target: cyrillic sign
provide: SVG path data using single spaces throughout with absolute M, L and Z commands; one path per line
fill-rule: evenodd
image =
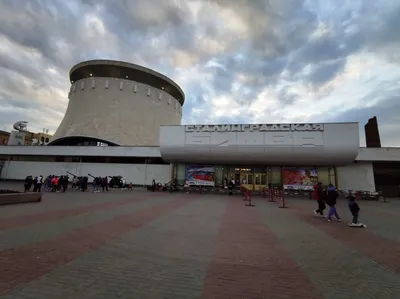
M 323 124 L 240 124 L 236 125 L 189 125 L 185 126 L 185 131 L 188 132 L 255 132 L 284 131 L 323 131 L 324 129 Z

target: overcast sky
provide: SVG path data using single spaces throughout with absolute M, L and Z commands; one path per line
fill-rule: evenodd
M 362 129 L 369 117 L 378 116 L 383 146 L 400 146 L 400 134 L 398 128 L 400 117 L 400 0 L 229 0 L 187 1 L 171 0 L 0 0 L 0 129 L 11 129 L 12 123 L 19 120 L 28 120 L 29 129 L 35 131 L 47 128 L 54 133 L 62 119 L 68 102 L 67 93 L 69 89 L 68 71 L 74 64 L 87 59 L 117 59 L 143 65 L 169 76 L 182 87 L 186 95 L 182 123 L 257 123 L 358 121 Z M 364 136 L 361 130 L 361 141 L 364 145 Z

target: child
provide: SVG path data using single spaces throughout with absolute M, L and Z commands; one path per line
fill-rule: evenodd
M 349 198 L 349 208 L 352 215 L 353 216 L 352 223 L 349 223 L 349 226 L 354 227 L 361 227 L 366 228 L 366 225 L 362 223 L 358 222 L 359 213 L 360 209 L 359 206 L 355 200 L 354 192 L 351 192 L 349 195 L 348 200 Z
M 336 209 L 336 205 L 338 194 L 338 193 L 332 184 L 329 184 L 325 199 L 326 204 L 330 207 L 328 217 L 328 222 L 332 222 L 332 218 L 333 214 L 336 218 L 338 222 L 341 222 L 341 219 L 338 214 Z

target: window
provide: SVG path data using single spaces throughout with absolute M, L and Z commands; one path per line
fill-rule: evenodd
M 56 156 L 55 158 L 55 162 L 64 162 L 64 158 L 67 158 L 63 156 Z
M 266 185 L 266 175 L 261 175 L 261 185 Z
M 80 157 L 72 156 L 70 157 L 66 156 L 65 158 L 64 156 L 63 162 L 75 162 L 75 163 L 80 161 Z
M 82 157 L 82 163 L 107 163 L 109 162 L 109 158 L 107 157 L 91 157 L 93 156 L 85 157 L 86 156 Z
M 144 157 L 110 157 L 109 159 L 109 163 L 129 164 L 145 164 L 146 160 L 146 158 Z
M 248 174 L 248 179 L 247 184 L 253 184 L 253 175 L 252 174 Z
M 52 156 L 11 156 L 10 159 L 12 161 L 18 161 L 35 162 L 56 162 L 56 157 Z
M 161 158 L 156 157 L 154 158 L 147 158 L 147 164 L 165 165 L 169 165 L 170 164 L 166 162 Z

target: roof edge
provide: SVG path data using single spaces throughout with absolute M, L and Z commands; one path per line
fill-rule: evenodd
M 72 67 L 69 73 L 69 78 L 71 82 L 71 76 L 73 72 L 80 68 L 92 65 L 116 66 L 125 67 L 134 69 L 139 70 L 158 77 L 168 82 L 178 89 L 181 94 L 183 98 L 183 102 L 185 102 L 185 93 L 177 83 L 168 77 L 152 69 L 128 62 L 113 60 L 99 59 L 94 60 L 89 60 L 81 62 L 77 64 Z

